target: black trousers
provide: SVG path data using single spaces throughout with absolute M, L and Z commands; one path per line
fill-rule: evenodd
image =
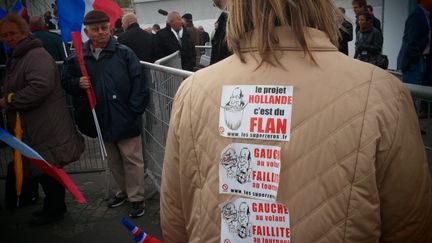
M 52 216 L 60 215 L 66 212 L 65 195 L 65 188 L 57 181 L 46 174 L 43 174 L 37 178 L 42 187 L 45 194 L 45 197 L 43 206 L 43 210 L 45 214 Z

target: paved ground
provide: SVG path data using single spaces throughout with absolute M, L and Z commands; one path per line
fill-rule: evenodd
M 88 202 L 86 205 L 78 205 L 68 193 L 67 200 L 68 212 L 63 220 L 55 224 L 44 226 L 32 226 L 28 224 L 32 212 L 38 210 L 41 206 L 41 199 L 37 205 L 9 211 L 4 209 L 0 209 L 0 243 L 43 243 L 75 243 L 106 242 L 111 243 L 122 242 L 134 242 L 132 236 L 120 223 L 122 218 L 128 215 L 128 203 L 116 209 L 108 209 L 104 200 L 105 194 L 105 177 L 104 173 L 93 173 L 89 174 L 71 175 L 71 176 L 85 196 Z M 157 194 L 146 201 L 146 212 L 144 216 L 133 221 L 151 235 L 161 238 L 159 215 L 159 195 Z M 150 191 L 155 191 L 150 182 L 146 180 L 146 184 Z M 4 180 L 0 180 L 0 188 L 4 188 Z M 3 205 L 3 190 L 0 190 L 1 194 L 0 199 Z

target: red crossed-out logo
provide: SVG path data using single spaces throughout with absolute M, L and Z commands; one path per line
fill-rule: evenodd
M 226 191 L 228 190 L 228 185 L 227 184 L 223 184 L 222 187 L 223 190 Z

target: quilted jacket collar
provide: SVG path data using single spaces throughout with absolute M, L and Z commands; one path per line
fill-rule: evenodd
M 307 28 L 306 35 L 307 42 L 311 51 L 339 51 L 334 44 L 332 44 L 327 34 L 319 30 L 312 28 Z M 295 50 L 302 51 L 303 49 L 295 40 L 294 34 L 289 26 L 281 26 L 275 28 L 280 41 L 278 49 L 283 50 Z M 242 52 L 253 52 L 258 51 L 257 44 L 258 43 L 257 36 L 253 31 L 251 34 L 252 38 L 248 41 L 242 46 Z

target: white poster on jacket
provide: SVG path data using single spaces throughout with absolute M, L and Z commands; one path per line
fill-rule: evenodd
M 234 143 L 226 147 L 221 154 L 219 166 L 219 192 L 222 194 L 232 194 L 265 200 L 274 201 L 276 200 L 279 184 L 281 161 L 281 148 L 274 146 Z
M 221 235 L 220 242 L 223 243 L 262 243 L 271 242 L 290 243 L 290 228 L 289 213 L 288 209 L 285 205 L 273 202 L 269 202 L 257 200 L 240 198 L 234 201 L 227 202 L 220 205 L 221 215 Z
M 290 140 L 291 121 L 293 98 L 293 86 L 252 85 L 238 85 L 234 86 L 223 86 L 220 109 L 219 122 L 219 132 L 222 136 L 227 137 L 250 139 L 288 141 Z

